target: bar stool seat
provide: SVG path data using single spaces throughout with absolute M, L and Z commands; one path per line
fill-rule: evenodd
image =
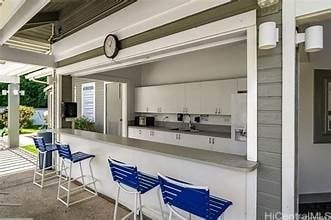
M 86 159 L 95 157 L 95 155 L 88 154 L 81 152 L 76 152 L 72 154 L 72 162 L 74 163 L 79 162 Z
M 207 220 L 215 220 L 219 219 L 228 207 L 232 205 L 232 202 L 215 196 L 210 195 L 208 187 L 200 186 L 195 186 L 189 183 L 184 182 L 176 179 L 158 174 L 162 194 L 164 202 L 168 207 L 170 211 L 169 220 L 171 220 L 173 214 L 180 218 L 180 219 L 185 220 L 186 218 L 176 210 L 173 208 L 175 207 L 182 210 L 188 212 L 190 216 L 192 214 Z
M 50 152 L 58 151 L 57 150 L 57 148 L 55 144 L 46 144 L 45 147 L 45 151 Z
M 57 181 L 49 182 L 46 185 L 45 182 L 46 181 L 59 177 L 58 172 L 58 162 L 54 164 L 54 160 L 52 161 L 50 166 L 47 166 L 47 157 L 50 153 L 54 153 L 58 150 L 57 149 L 56 145 L 50 144 L 46 144 L 43 137 L 33 137 L 33 139 L 35 146 L 38 150 L 38 155 L 33 178 L 33 184 L 34 184 L 42 188 L 46 186 L 52 185 L 57 183 Z M 52 155 L 56 156 L 58 155 L 54 154 Z M 39 167 L 41 162 L 41 168 Z M 52 171 L 49 170 L 54 170 Z
M 59 156 L 61 157 L 60 176 L 64 171 L 67 178 L 67 180 L 62 183 L 62 178 L 59 178 L 58 184 L 58 188 L 57 199 L 68 207 L 72 205 L 89 199 L 97 196 L 96 181 L 94 177 L 92 169 L 91 164 L 92 159 L 96 156 L 82 152 L 71 153 L 70 146 L 67 144 L 61 144 L 57 143 L 56 146 L 58 150 Z M 80 199 L 75 201 L 70 200 L 72 194 L 80 192 L 81 191 L 89 192 L 87 193 L 89 194 Z M 74 179 L 72 177 L 72 165 L 78 163 L 80 167 L 80 176 Z M 90 176 L 84 175 L 82 166 L 82 162 L 89 159 L 89 166 Z M 82 185 L 73 187 L 71 183 L 77 180 L 81 180 Z M 91 181 L 87 183 L 87 177 L 91 177 Z M 65 195 L 61 195 L 61 191 L 65 191 Z M 69 173 L 65 172 L 69 169 Z M 66 163 L 70 165 L 66 166 Z
M 145 208 L 142 204 L 141 195 L 148 192 L 154 188 L 159 185 L 159 181 L 157 177 L 152 176 L 139 171 L 136 166 L 124 163 L 120 161 L 109 158 L 108 161 L 111 173 L 115 182 L 117 182 L 118 187 L 117 190 L 117 194 L 115 202 L 115 206 L 113 220 L 117 220 L 117 212 L 119 201 L 120 191 L 122 190 L 127 193 L 134 194 L 134 207 L 132 211 L 124 217 L 123 216 L 122 220 L 128 218 L 133 213 L 133 219 L 136 220 L 137 215 L 137 211 L 139 211 L 140 220 L 144 219 L 143 218 L 143 208 Z M 160 204 L 162 219 L 164 219 L 163 214 L 160 197 L 159 199 Z M 158 215 L 161 214 L 152 209 L 148 209 Z M 125 188 L 124 185 L 132 189 Z M 139 198 L 139 207 L 137 201 Z

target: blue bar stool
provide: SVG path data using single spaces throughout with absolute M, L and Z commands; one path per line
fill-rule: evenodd
M 71 153 L 70 146 L 66 144 L 61 144 L 57 143 L 56 146 L 58 150 L 59 155 L 61 159 L 60 166 L 60 174 L 62 177 L 62 172 L 64 171 L 68 179 L 62 183 L 62 178 L 59 178 L 58 187 L 57 199 L 68 207 L 71 205 L 78 203 L 97 196 L 96 183 L 91 166 L 91 162 L 95 155 L 85 154 L 87 153 L 79 152 Z M 89 163 L 90 175 L 92 181 L 86 182 L 87 175 L 84 175 L 81 162 L 88 159 L 89 159 Z M 70 196 L 81 191 L 87 191 L 90 195 L 76 201 L 72 202 L 70 200 Z M 72 165 L 78 163 L 80 167 L 81 176 L 80 176 L 72 180 Z M 82 181 L 82 185 L 72 188 L 71 183 L 79 179 L 83 180 Z M 61 194 L 61 189 L 67 193 L 63 196 Z M 69 170 L 69 174 L 67 174 L 66 170 Z M 65 166 L 67 162 L 68 166 Z M 87 187 L 91 185 L 93 187 Z
M 47 184 L 45 184 L 45 180 L 46 181 L 59 177 L 57 167 L 58 163 L 54 163 L 54 160 L 51 161 L 51 165 L 47 165 L 46 162 L 47 155 L 50 153 L 55 153 L 57 150 L 56 146 L 51 144 L 45 144 L 44 138 L 42 137 L 33 137 L 33 139 L 35 146 L 38 150 L 38 154 L 36 166 L 34 172 L 33 180 L 33 184 L 34 184 L 42 188 L 46 186 L 57 184 L 57 178 L 55 182 L 54 181 Z M 40 166 L 40 161 L 41 163 L 41 169 Z M 56 156 L 55 154 L 52 155 Z
M 168 207 L 170 211 L 169 220 L 171 220 L 173 214 L 183 220 L 187 219 L 178 212 L 173 208 L 175 207 L 184 211 L 188 212 L 191 218 L 191 214 L 202 218 L 208 220 L 216 220 L 220 218 L 220 217 L 231 204 L 232 206 L 232 202 L 227 200 L 210 195 L 208 187 L 196 186 L 186 183 L 182 181 L 171 178 L 158 174 L 161 190 L 164 202 Z
M 120 161 L 109 158 L 108 160 L 110 168 L 111 173 L 113 177 L 113 180 L 118 184 L 113 220 L 117 220 L 117 212 L 119 201 L 120 191 L 122 190 L 127 193 L 134 194 L 134 209 L 121 220 L 128 218 L 132 213 L 134 220 L 136 220 L 137 211 L 139 211 L 140 220 L 144 219 L 143 218 L 143 208 L 148 209 L 142 205 L 141 195 L 149 191 L 160 184 L 159 183 L 158 178 L 138 171 L 137 167 L 133 165 L 126 164 Z M 161 209 L 161 213 L 163 220 L 163 214 L 160 197 L 159 196 L 159 200 Z M 149 209 L 153 212 L 159 215 L 160 213 L 156 212 L 155 210 Z M 139 207 L 137 201 L 139 198 Z M 134 190 L 127 189 L 129 188 Z

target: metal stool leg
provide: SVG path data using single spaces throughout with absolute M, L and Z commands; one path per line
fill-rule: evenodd
M 135 220 L 136 220 L 137 216 L 137 199 L 138 195 L 136 192 L 134 195 L 134 208 L 133 213 L 134 217 L 133 215 L 134 219 Z
M 60 160 L 60 166 L 59 175 L 58 188 L 57 199 L 61 198 L 60 197 L 60 191 L 62 182 L 61 181 L 62 179 L 63 165 L 64 162 L 62 158 Z
M 70 199 L 71 182 L 72 168 L 72 163 L 70 160 L 69 171 L 68 182 L 67 197 L 67 202 L 66 206 L 69 207 Z
M 96 180 L 94 176 L 93 171 L 91 166 L 91 162 L 93 158 L 92 157 L 89 161 L 89 167 L 92 180 L 94 189 L 95 195 L 97 195 Z
M 142 203 L 141 194 L 139 191 L 138 195 L 139 199 L 139 212 L 140 220 L 143 220 L 143 208 Z
M 46 160 L 46 153 L 41 153 L 42 156 L 43 154 L 43 161 L 42 168 L 41 183 L 41 188 L 45 187 L 44 186 L 44 180 L 45 174 Z
M 36 174 L 38 170 L 39 161 L 39 157 L 38 155 L 37 159 L 34 171 L 33 179 L 33 183 L 36 184 L 36 175 L 38 174 Z
M 115 203 L 114 213 L 113 220 L 116 220 L 117 216 L 117 211 L 119 202 L 120 190 L 120 186 L 118 185 L 116 198 Z
M 85 182 L 84 175 L 82 167 L 81 160 L 79 163 L 82 180 L 82 183 L 85 190 Z

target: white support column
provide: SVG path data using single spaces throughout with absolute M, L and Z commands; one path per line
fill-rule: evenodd
M 282 8 L 283 38 L 282 55 L 283 64 L 282 77 L 283 82 L 282 89 L 282 214 L 287 218 L 295 214 L 297 205 L 296 196 L 296 124 L 295 119 L 296 109 L 295 111 L 296 103 L 296 74 L 295 70 L 296 60 L 296 31 L 295 8 L 295 1 L 283 1 Z
M 8 144 L 10 148 L 17 147 L 19 146 L 19 96 L 19 84 L 9 84 L 8 87 Z

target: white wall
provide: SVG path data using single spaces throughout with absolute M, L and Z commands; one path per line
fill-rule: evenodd
M 299 194 L 331 192 L 331 174 L 330 170 L 331 164 L 331 144 L 313 144 L 313 112 L 314 80 L 313 69 L 331 69 L 331 64 L 330 60 L 331 54 L 331 42 L 327 39 L 331 39 L 331 22 L 329 22 L 324 24 L 325 31 L 324 36 L 325 41 L 324 50 L 320 52 L 310 54 L 308 59 L 307 54 L 301 54 L 301 58 L 306 61 L 301 62 L 299 74 L 299 121 L 298 130 L 299 134 L 298 139 L 299 167 Z
M 189 82 L 210 80 L 230 78 L 235 78 L 247 75 L 246 68 L 246 43 L 244 42 L 207 49 L 176 56 L 157 62 L 147 64 L 142 66 L 142 77 L 141 82 L 142 86 Z

